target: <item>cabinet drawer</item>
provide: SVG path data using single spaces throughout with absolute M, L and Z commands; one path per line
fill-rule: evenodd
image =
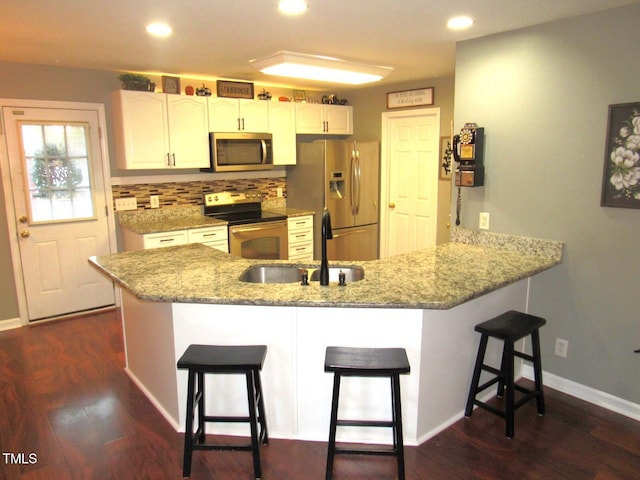
M 313 230 L 313 216 L 302 216 L 300 217 L 292 217 L 288 219 L 288 227 L 289 231 L 301 230 L 308 229 Z
M 190 229 L 188 232 L 188 243 L 196 243 L 227 242 L 227 226 L 221 226 L 217 227 L 194 229 Z
M 188 243 L 186 231 L 176 231 L 174 232 L 170 232 L 151 234 L 144 235 L 144 248 L 155 248 L 186 244 Z
M 308 242 L 294 245 L 289 244 L 289 256 L 288 254 L 290 260 L 313 260 L 313 242 Z
M 306 230 L 292 231 L 290 230 L 288 234 L 288 240 L 289 244 L 296 244 L 302 242 L 312 242 L 313 238 L 313 234 L 312 230 Z

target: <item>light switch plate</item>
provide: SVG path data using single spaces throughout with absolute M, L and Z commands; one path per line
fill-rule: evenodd
M 158 208 L 160 207 L 159 200 L 159 195 L 151 195 L 150 198 L 150 207 L 153 209 Z
M 490 220 L 490 216 L 489 212 L 480 212 L 479 217 L 479 229 L 485 230 L 489 230 Z
M 131 210 L 137 210 L 137 201 L 136 197 L 127 197 L 125 198 L 121 198 L 115 199 L 115 207 L 116 211 Z

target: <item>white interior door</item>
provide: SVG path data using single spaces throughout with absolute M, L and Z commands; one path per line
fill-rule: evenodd
M 439 108 L 383 113 L 381 189 L 381 258 L 409 252 L 419 249 L 435 246 L 436 242 L 440 112 Z
M 89 310 L 114 304 L 114 285 L 87 264 L 88 256 L 110 253 L 110 243 L 98 116 L 98 112 L 90 110 L 68 110 L 48 108 L 18 108 L 5 106 L 2 110 L 5 126 L 11 182 L 22 277 L 29 321 Z

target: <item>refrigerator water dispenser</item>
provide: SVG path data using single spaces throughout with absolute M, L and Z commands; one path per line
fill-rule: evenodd
M 345 175 L 343 171 L 331 171 L 329 177 L 329 190 L 330 198 L 335 199 L 343 199 L 345 195 Z

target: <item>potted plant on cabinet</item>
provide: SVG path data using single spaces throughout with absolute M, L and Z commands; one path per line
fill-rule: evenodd
M 121 82 L 123 89 L 130 90 L 153 92 L 155 91 L 155 83 L 151 82 L 149 78 L 143 75 L 137 74 L 126 73 L 118 76 L 118 78 Z

